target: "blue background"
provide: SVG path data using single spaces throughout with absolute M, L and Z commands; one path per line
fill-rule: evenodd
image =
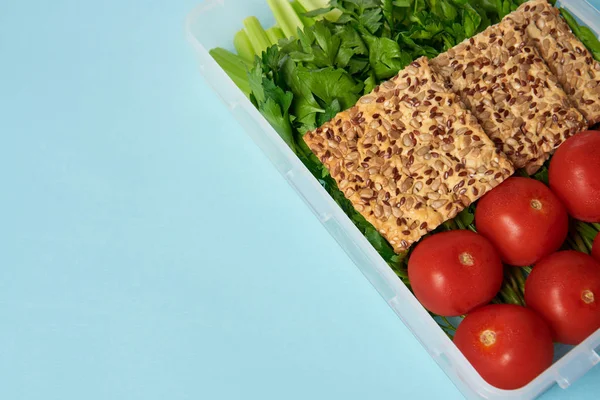
M 334 399 L 461 398 L 460 394 L 234 121 L 200 76 L 192 49 L 184 40 L 183 20 L 198 0 L 156 1 L 59 1 L 5 2 L 0 11 L 0 352 L 0 399 Z M 554 389 L 544 398 L 596 398 L 600 390 L 600 368 L 595 369 L 568 391 Z

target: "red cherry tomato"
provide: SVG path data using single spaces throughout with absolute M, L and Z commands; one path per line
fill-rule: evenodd
M 590 335 L 600 328 L 600 264 L 588 255 L 574 251 L 561 251 L 545 258 L 536 264 L 526 282 L 525 289 L 525 298 L 527 306 L 539 313 L 548 323 L 557 341 L 566 344 L 578 344 Z
M 570 138 L 559 147 L 552 159 L 549 170 L 549 183 L 552 190 L 561 200 L 566 207 L 570 215 L 577 219 L 588 222 L 600 222 L 600 132 L 592 131 L 586 131 L 578 134 Z
M 497 388 L 510 390 L 519 388 L 527 384 L 551 365 L 553 358 L 553 344 L 550 330 L 541 317 L 531 310 L 520 306 L 504 304 L 497 304 L 480 308 L 469 314 L 459 326 L 454 337 L 454 343 L 484 379 L 489 383 Z
M 600 262 L 600 234 L 598 234 L 595 239 L 592 246 L 592 250 L 591 254 L 596 260 Z
M 466 230 L 458 230 L 433 235 L 420 242 L 414 250 L 408 262 L 408 272 L 411 285 L 415 295 L 425 308 L 434 313 L 443 316 L 455 316 L 462 315 L 479 306 L 489 303 L 500 290 L 503 279 L 503 267 L 500 257 L 489 241 L 480 235 Z
M 538 261 L 545 256 L 555 251 L 562 245 L 568 233 L 568 216 L 565 208 L 554 194 L 542 183 L 533 179 L 517 177 L 508 179 L 483 197 L 479 202 L 476 209 L 475 220 L 478 232 L 490 240 L 506 263 L 516 266 L 528 266 Z

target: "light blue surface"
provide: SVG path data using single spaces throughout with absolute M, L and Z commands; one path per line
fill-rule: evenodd
M 89 2 L 60 0 L 3 4 L 0 14 L 0 182 L 0 399 L 29 399 L 265 399 L 458 399 L 462 397 L 331 238 L 231 118 L 198 74 L 193 52 L 184 40 L 182 21 L 198 0 Z M 600 391 L 600 368 L 595 369 L 568 391 L 552 390 L 545 399 L 597 398 Z

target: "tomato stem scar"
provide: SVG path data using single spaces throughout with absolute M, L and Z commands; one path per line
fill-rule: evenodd
M 539 200 L 535 199 L 534 199 L 532 200 L 531 200 L 530 204 L 533 209 L 540 210 L 542 209 L 542 204 Z
M 473 266 L 474 264 L 474 259 L 472 255 L 466 252 L 459 254 L 459 260 L 462 265 L 469 266 Z
M 480 338 L 481 343 L 488 347 L 496 343 L 496 333 L 493 331 L 489 330 L 485 330 L 485 331 L 481 333 Z
M 587 289 L 583 291 L 581 297 L 583 301 L 587 304 L 590 304 L 594 302 L 595 301 L 595 297 L 593 292 L 591 290 L 587 290 Z

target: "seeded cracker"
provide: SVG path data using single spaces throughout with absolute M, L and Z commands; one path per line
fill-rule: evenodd
M 427 58 L 420 58 L 392 79 L 375 88 L 373 92 L 363 97 L 350 110 L 339 113 L 333 120 L 303 137 L 306 143 L 327 167 L 345 195 L 359 212 L 386 238 L 398 253 L 406 250 L 428 232 L 448 220 L 512 174 L 513 167 L 503 154 L 499 153 L 469 111 L 464 109 L 458 98 L 443 86 L 441 78 L 431 71 Z
M 483 32 L 442 54 L 432 61 L 433 68 L 442 75 L 480 122 L 484 130 L 500 150 L 504 152 L 517 168 L 524 168 L 531 174 L 538 170 L 558 146 L 568 138 L 586 127 L 583 116 L 571 105 L 567 96 L 533 46 L 526 45 L 528 38 L 523 32 L 516 30 L 512 21 L 506 19 L 499 24 L 490 27 Z
M 512 14 L 507 17 L 513 20 L 520 29 L 525 29 L 534 44 L 572 101 L 586 118 L 590 126 L 600 123 L 600 65 L 592 56 L 583 44 L 571 31 L 565 20 L 561 17 L 558 9 L 552 6 L 545 0 L 535 0 L 523 4 Z

